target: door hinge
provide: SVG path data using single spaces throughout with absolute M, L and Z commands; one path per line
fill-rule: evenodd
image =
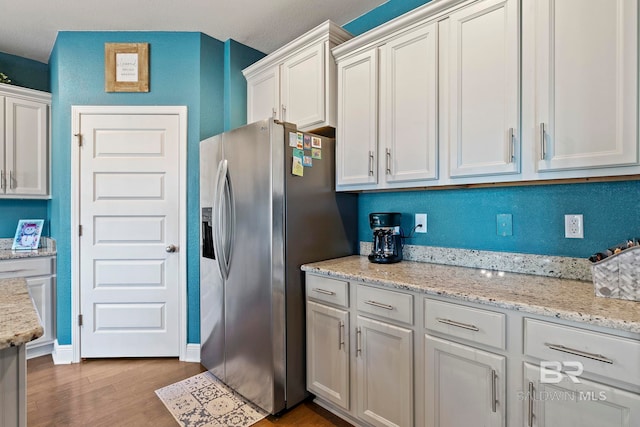
M 75 137 L 77 137 L 78 145 L 80 148 L 82 145 L 82 134 L 78 133 L 74 134 Z
M 83 326 L 83 316 L 84 315 L 80 314 L 78 316 L 78 324 L 79 326 Z
M 78 230 L 79 236 L 82 236 L 83 232 L 82 225 L 79 225 L 79 229 Z

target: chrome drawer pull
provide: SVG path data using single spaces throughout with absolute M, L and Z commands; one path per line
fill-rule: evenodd
M 339 345 L 338 349 L 340 350 L 345 343 L 344 342 L 344 323 L 343 321 L 339 321 L 338 325 L 339 333 L 338 337 Z
M 356 329 L 356 358 L 359 354 L 361 355 L 362 354 L 361 339 L 361 333 L 362 335 L 361 328 L 359 327 L 357 328 Z
M 534 415 L 533 413 L 534 391 L 534 386 L 532 382 L 529 382 L 528 385 L 528 420 L 527 427 L 533 427 L 533 419 Z
M 377 301 L 365 301 L 364 300 L 365 304 L 371 305 L 376 307 L 385 309 L 389 310 L 393 310 L 394 308 L 393 306 L 376 302 Z
M 540 160 L 544 161 L 546 158 L 546 148 L 545 139 L 546 127 L 544 123 L 540 123 Z
M 601 362 L 611 364 L 615 363 L 611 360 L 602 355 L 585 352 L 578 350 L 569 348 L 562 345 L 553 344 L 545 343 L 545 346 L 553 350 L 559 351 L 587 358 Z
M 479 331 L 479 328 L 471 324 L 467 324 L 458 322 L 452 320 L 441 318 L 436 318 L 437 321 L 441 323 L 461 328 L 473 331 Z
M 494 414 L 498 408 L 496 408 L 497 404 L 497 399 L 496 395 L 497 395 L 496 385 L 497 375 L 495 370 L 491 370 L 491 409 Z
M 374 176 L 374 155 L 373 151 L 369 151 L 369 176 Z
M 317 288 L 312 289 L 316 292 L 327 295 L 332 295 L 330 296 L 336 295 L 336 293 L 331 291 L 328 291 L 323 289 Z

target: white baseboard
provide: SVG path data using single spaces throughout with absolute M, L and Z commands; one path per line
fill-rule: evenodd
M 194 362 L 199 363 L 200 361 L 200 344 L 187 344 L 186 346 L 186 350 L 184 359 L 181 361 L 190 362 Z
M 54 343 L 54 347 L 52 355 L 53 361 L 55 365 L 66 364 L 71 364 L 73 361 L 73 345 L 59 345 L 57 338 Z

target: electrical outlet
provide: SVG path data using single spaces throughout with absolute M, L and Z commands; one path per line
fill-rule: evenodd
M 497 235 L 505 237 L 513 235 L 512 220 L 512 214 L 496 214 L 496 227 Z
M 569 214 L 565 216 L 565 238 L 584 238 L 583 221 L 583 214 Z
M 427 214 L 415 214 L 415 232 L 418 233 L 427 233 Z

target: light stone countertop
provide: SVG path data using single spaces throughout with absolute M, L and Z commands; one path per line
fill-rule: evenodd
M 339 279 L 361 281 L 376 285 L 419 292 L 429 295 L 441 295 L 461 300 L 539 315 L 579 322 L 636 333 L 640 333 L 640 302 L 595 297 L 593 283 L 582 281 L 524 274 L 502 272 L 465 267 L 410 261 L 387 265 L 370 263 L 366 256 L 355 256 L 346 257 L 303 265 L 301 270 L 321 274 Z
M 10 347 L 22 345 L 42 336 L 44 331 L 31 298 L 28 292 L 27 284 L 25 278 L 13 278 L 9 279 L 0 279 L 0 350 Z
M 36 250 L 28 250 L 12 251 L 11 248 L 13 239 L 9 238 L 0 238 L 0 260 L 7 260 L 35 257 L 52 256 L 56 256 L 56 247 L 55 240 L 43 236 L 40 241 L 40 247 Z

